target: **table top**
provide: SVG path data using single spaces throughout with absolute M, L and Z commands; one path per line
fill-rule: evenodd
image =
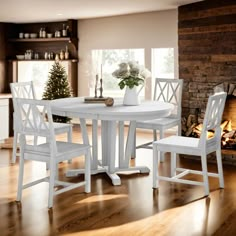
M 116 120 L 123 121 L 130 120 L 128 121 L 135 120 L 145 120 L 156 119 L 159 117 L 164 117 L 169 115 L 174 107 L 172 104 L 158 101 L 143 101 L 140 105 L 136 106 L 126 106 L 122 104 L 122 99 L 120 98 L 114 100 L 114 104 L 111 108 L 102 103 L 85 103 L 83 97 L 73 97 L 69 98 L 58 99 L 51 101 L 51 105 L 53 114 L 64 116 L 85 118 L 89 119 L 106 120 Z

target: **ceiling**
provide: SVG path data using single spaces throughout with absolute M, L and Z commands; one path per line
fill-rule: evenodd
M 179 6 L 195 2 L 202 1 L 200 0 L 19 0 L 8 0 L 4 1 L 1 1 L 0 8 L 0 22 L 23 23 L 32 22 L 40 22 L 61 21 L 69 19 L 81 19 L 101 17 L 120 15 L 138 13 L 156 11 L 175 9 Z

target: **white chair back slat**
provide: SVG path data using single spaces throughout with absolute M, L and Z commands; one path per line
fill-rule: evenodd
M 54 147 L 56 151 L 56 143 L 54 130 L 53 125 L 52 115 L 50 105 L 50 101 L 42 100 L 28 99 L 20 98 L 16 98 L 15 101 L 17 106 L 16 111 L 15 110 L 17 116 L 19 127 L 19 132 L 23 135 L 25 140 L 26 140 L 26 136 L 31 136 L 35 140 L 42 140 L 41 137 L 46 137 L 53 145 L 53 149 Z M 32 147 L 33 145 L 36 150 L 37 148 L 38 142 L 33 142 Z
M 223 112 L 227 95 L 225 92 L 221 92 L 223 93 L 218 93 L 209 97 L 205 114 L 203 124 L 202 130 L 200 138 L 199 146 L 201 146 L 208 143 L 205 142 L 210 142 L 212 145 L 212 142 L 220 143 L 221 135 L 221 129 L 220 127 L 222 119 Z M 214 131 L 215 131 L 213 137 L 208 137 L 208 132 L 213 130 Z
M 181 79 L 166 79 L 156 78 L 155 85 L 155 89 L 154 96 L 153 100 L 162 101 L 170 103 L 174 105 L 175 107 L 172 112 L 172 118 L 173 116 L 180 117 L 181 115 L 181 108 L 182 94 L 183 80 Z
M 31 81 L 27 82 L 15 83 L 10 83 L 13 100 L 15 98 L 29 98 L 34 99 L 36 98 L 34 89 L 33 82 Z

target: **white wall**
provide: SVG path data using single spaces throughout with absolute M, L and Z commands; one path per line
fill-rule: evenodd
M 108 17 L 92 19 L 78 20 L 79 44 L 78 83 L 78 96 L 88 96 L 89 90 L 89 81 L 91 77 L 91 50 L 98 49 L 115 49 L 138 48 L 145 48 L 145 64 L 147 68 L 151 69 L 151 49 L 160 47 L 173 47 L 175 51 L 175 59 L 176 63 L 175 68 L 175 77 L 178 77 L 178 37 L 177 30 L 178 10 L 170 10 L 168 11 L 163 11 L 137 14 L 133 14 L 122 16 Z M 151 94 L 148 90 L 148 85 L 146 89 L 146 94 Z

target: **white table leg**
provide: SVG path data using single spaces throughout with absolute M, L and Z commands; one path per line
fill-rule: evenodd
M 136 127 L 136 121 L 131 121 L 129 127 L 128 134 L 126 142 L 126 146 L 125 155 L 121 152 L 120 151 L 121 155 L 119 155 L 119 168 L 116 168 L 116 171 L 120 171 L 118 172 L 125 171 L 140 171 L 140 173 L 148 173 L 150 172 L 149 168 L 148 168 L 144 166 L 130 167 L 129 165 L 133 149 L 134 142 L 134 138 Z M 122 145 L 123 145 L 122 147 L 120 146 L 119 149 L 120 150 L 124 150 L 124 145 L 124 141 L 123 142 L 122 139 L 124 140 L 124 135 L 123 137 L 119 137 L 120 142 L 119 145 Z M 121 131 L 119 135 L 123 135 L 122 127 L 119 128 Z M 120 125 L 121 127 L 121 124 Z
M 102 165 L 103 167 L 107 166 L 106 171 L 107 175 L 111 178 L 113 185 L 120 185 L 121 183 L 119 176 L 115 173 L 116 169 L 115 167 L 116 153 L 116 121 L 102 121 L 102 133 L 101 131 L 102 139 Z
M 97 131 L 98 127 L 98 121 L 96 120 L 92 120 L 92 157 L 91 166 L 91 170 L 96 170 L 98 167 L 98 135 Z

